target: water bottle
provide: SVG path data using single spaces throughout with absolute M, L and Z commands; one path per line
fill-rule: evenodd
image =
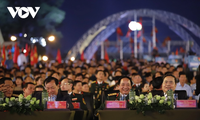
M 178 93 L 175 93 L 174 96 L 174 100 L 178 100 Z
M 135 91 L 131 89 L 129 93 L 129 103 L 133 104 L 132 103 L 134 102 L 135 98 Z
M 168 90 L 167 92 L 167 96 L 168 98 L 171 102 L 172 103 L 171 106 L 172 110 L 174 107 L 174 102 L 173 95 L 173 91 L 172 90 Z
M 1 90 L 0 93 L 0 104 L 4 103 L 3 102 L 4 96 L 4 94 Z
M 45 109 L 46 107 L 46 103 L 48 100 L 48 92 L 45 90 L 43 90 L 42 95 L 42 103 L 44 107 Z

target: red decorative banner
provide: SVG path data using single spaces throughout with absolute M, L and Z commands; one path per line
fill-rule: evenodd
M 48 101 L 47 104 L 47 109 L 67 109 L 66 106 L 66 101 Z
M 196 100 L 176 100 L 176 108 L 197 108 L 197 104 Z
M 106 108 L 109 108 L 107 109 L 112 108 L 126 108 L 126 101 L 106 101 Z

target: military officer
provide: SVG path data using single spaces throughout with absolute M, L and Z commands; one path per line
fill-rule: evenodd
M 81 91 L 82 89 L 82 82 L 80 81 L 74 81 L 73 87 L 74 89 L 71 95 L 72 104 L 74 102 L 79 102 L 80 104 L 80 109 L 84 110 L 88 110 L 87 109 L 86 103 L 84 99 Z
M 132 82 L 130 78 L 126 76 L 122 76 L 119 80 L 119 93 L 112 93 L 108 94 L 107 99 L 108 100 L 126 100 L 127 102 L 127 108 L 129 108 L 129 94 L 131 88 L 132 88 L 131 84 L 132 86 Z M 101 104 L 100 108 L 97 110 L 103 110 L 105 108 L 105 104 Z
M 93 82 L 92 82 L 91 86 L 90 91 L 94 96 L 95 101 L 93 102 L 95 102 L 94 106 L 95 108 L 93 109 L 96 109 L 100 107 L 102 101 L 101 97 L 102 98 L 101 96 L 103 92 L 108 90 L 109 88 L 109 84 L 105 82 L 104 82 L 103 78 L 104 79 L 106 75 L 104 71 L 100 70 L 97 70 L 96 72 L 96 76 L 97 80 Z

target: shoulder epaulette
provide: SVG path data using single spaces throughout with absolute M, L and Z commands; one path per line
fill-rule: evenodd
M 110 93 L 112 94 L 108 94 L 108 96 L 113 96 L 118 94 L 116 93 Z
M 103 82 L 107 84 L 109 83 L 107 82 Z
M 95 83 L 97 81 L 94 81 L 91 83 Z

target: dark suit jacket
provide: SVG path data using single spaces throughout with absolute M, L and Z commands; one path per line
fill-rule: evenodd
M 73 110 L 73 107 L 70 96 L 67 94 L 61 93 L 59 90 L 56 98 L 56 101 L 67 101 L 67 104 L 69 104 L 69 108 L 67 109 Z M 38 92 L 34 97 L 35 97 L 40 100 L 40 105 L 42 102 L 41 103 L 42 99 L 42 92 Z

